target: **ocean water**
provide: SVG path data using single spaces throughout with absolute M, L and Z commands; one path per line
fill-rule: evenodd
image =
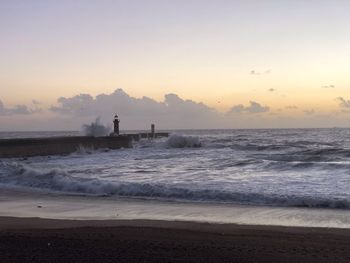
M 10 188 L 53 193 L 64 196 L 76 195 L 100 198 L 107 196 L 113 199 L 125 198 L 164 200 L 175 202 L 206 203 L 213 204 L 217 203 L 277 207 L 328 208 L 350 210 L 350 129 L 267 129 L 265 130 L 201 130 L 173 131 L 170 137 L 154 140 L 143 140 L 135 142 L 133 149 L 107 150 L 80 149 L 75 153 L 64 156 L 37 157 L 22 159 L 0 159 L 0 190 Z M 50 133 L 0 133 L 0 138 L 12 138 L 19 137 L 77 135 L 73 132 L 52 132 Z

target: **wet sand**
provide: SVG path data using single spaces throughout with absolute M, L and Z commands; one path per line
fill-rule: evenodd
M 28 218 L 0 217 L 0 262 L 350 262 L 350 229 L 314 228 L 217 224 L 186 222 L 146 220 L 64 220 Z

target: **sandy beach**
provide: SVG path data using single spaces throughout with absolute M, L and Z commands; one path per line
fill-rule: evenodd
M 348 212 L 336 210 L 288 209 L 226 205 L 180 203 L 155 201 L 71 196 L 62 196 L 53 194 L 5 190 L 0 195 L 0 262 L 211 262 L 350 262 L 350 231 L 348 227 Z
M 350 262 L 350 229 L 338 229 L 242 225 L 228 224 L 217 224 L 185 222 L 145 220 L 62 220 L 31 218 L 0 217 L 0 262 L 7 262 Z

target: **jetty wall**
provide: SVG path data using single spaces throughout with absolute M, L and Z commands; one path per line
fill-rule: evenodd
M 104 148 L 113 149 L 128 148 L 132 147 L 132 137 L 125 135 L 118 136 L 113 136 L 97 137 L 83 136 L 61 137 L 39 138 L 11 139 L 0 139 L 0 158 L 26 157 L 35 156 L 55 155 L 68 154 L 76 151 L 82 147 L 90 149 L 97 149 Z
M 168 137 L 168 133 L 137 133 L 135 134 L 127 134 L 115 136 L 94 137 L 90 136 L 53 137 L 43 138 L 29 138 L 7 139 L 0 139 L 0 158 L 6 158 L 29 157 L 35 156 L 58 155 L 73 153 L 81 148 L 92 149 L 102 149 L 104 148 L 109 149 L 132 148 L 132 141 L 137 141 L 143 138 L 153 138 Z
M 130 134 L 126 134 L 126 136 L 130 137 L 135 141 L 139 141 L 141 139 L 150 139 L 155 138 L 168 137 L 169 135 L 169 133 L 165 132 L 160 132 L 158 133 L 140 133 Z

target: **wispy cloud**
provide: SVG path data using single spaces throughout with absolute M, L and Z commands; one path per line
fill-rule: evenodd
M 335 88 L 335 85 L 331 84 L 329 85 L 325 85 L 321 87 L 323 88 Z
M 337 99 L 339 102 L 339 106 L 342 108 L 350 108 L 350 100 L 347 100 L 342 97 L 338 97 Z
M 289 105 L 285 107 L 286 109 L 293 110 L 298 109 L 298 107 L 294 105 Z
M 304 110 L 303 112 L 307 115 L 311 115 L 315 114 L 315 110 L 313 109 L 309 109 L 311 110 Z
M 258 71 L 256 70 L 251 70 L 250 73 L 250 75 L 264 75 L 272 73 L 271 72 L 271 70 Z

